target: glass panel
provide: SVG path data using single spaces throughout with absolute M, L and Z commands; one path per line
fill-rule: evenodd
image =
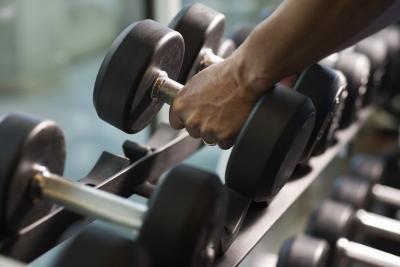
M 3 0 L 0 7 L 0 114 L 4 115 L 11 112 L 23 111 L 54 120 L 63 128 L 67 141 L 67 166 L 66 175 L 76 178 L 85 175 L 103 150 L 119 153 L 123 140 L 130 137 L 100 120 L 95 113 L 92 102 L 92 93 L 95 80 L 101 61 L 114 38 L 130 22 L 144 18 L 144 1 L 133 0 Z M 139 141 L 144 138 L 144 134 L 132 138 Z

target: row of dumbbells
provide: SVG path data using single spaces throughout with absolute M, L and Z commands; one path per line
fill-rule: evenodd
M 162 183 L 153 182 L 157 187 L 152 194 L 149 209 L 124 199 L 88 186 L 61 178 L 65 155 L 64 139 L 60 129 L 52 122 L 40 120 L 24 114 L 14 114 L 3 118 L 0 127 L 2 153 L 0 158 L 3 207 L 2 229 L 7 233 L 18 232 L 45 214 L 35 214 L 35 209 L 39 206 L 48 212 L 54 207 L 47 202 L 55 203 L 82 215 L 106 220 L 139 231 L 139 239 L 154 266 L 170 265 L 185 266 L 198 265 L 207 266 L 232 243 L 239 228 L 224 230 L 225 216 L 232 207 L 231 199 L 240 196 L 246 203 L 257 202 L 269 203 L 279 191 L 299 164 L 305 164 L 312 155 L 320 154 L 334 142 L 334 134 L 339 125 L 345 129 L 350 123 L 341 123 L 349 113 L 341 112 L 346 108 L 357 114 L 356 101 L 349 102 L 350 91 L 342 74 L 320 65 L 313 65 L 306 70 L 298 77 L 292 91 L 279 83 L 257 103 L 235 143 L 227 168 L 224 188 L 216 176 L 187 166 L 177 167 L 170 171 Z M 150 123 L 164 102 L 171 103 L 184 82 L 197 72 L 213 63 L 223 60 L 215 54 L 228 55 L 227 42 L 222 42 L 224 15 L 199 4 L 194 4 L 183 9 L 167 27 L 150 20 L 136 22 L 123 31 L 113 44 L 100 69 L 94 91 L 94 103 L 99 116 L 111 124 L 128 133 L 138 132 Z M 364 99 L 361 88 L 369 87 L 369 82 L 361 79 L 363 83 L 357 88 L 358 98 Z M 356 116 L 352 114 L 350 122 L 354 121 Z

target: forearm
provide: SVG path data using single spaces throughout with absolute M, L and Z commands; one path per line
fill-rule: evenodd
M 237 82 L 247 90 L 253 90 L 256 94 L 260 94 L 266 89 L 264 84 L 271 84 L 286 76 L 299 72 L 307 66 L 320 59 L 344 44 L 353 36 L 361 32 L 373 21 L 388 9 L 396 1 L 390 0 L 338 0 L 332 1 L 310 0 L 285 0 L 272 16 L 257 26 L 252 33 L 234 55 L 236 70 Z

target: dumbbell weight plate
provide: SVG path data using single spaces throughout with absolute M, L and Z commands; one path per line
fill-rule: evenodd
M 288 89 L 279 84 L 267 92 L 256 104 L 237 138 L 227 165 L 225 178 L 227 186 L 241 193 L 257 202 L 269 202 L 279 191 L 290 176 L 299 160 L 313 128 L 315 119 L 315 112 L 314 107 L 310 99 L 301 94 Z
M 325 267 L 327 264 L 329 252 L 329 245 L 323 240 L 318 239 L 306 236 L 295 236 L 297 237 L 292 237 L 285 241 L 281 248 L 279 252 L 278 259 L 277 267 Z
M 219 241 L 222 235 L 223 225 L 226 216 L 227 196 L 218 178 L 214 175 L 188 166 L 182 165 L 170 171 L 151 196 L 148 210 L 139 237 L 148 251 L 154 266 L 210 266 L 217 252 Z
M 32 189 L 31 184 L 32 178 L 35 172 L 34 165 L 42 165 L 47 167 L 47 169 L 53 173 L 61 175 L 63 172 L 65 160 L 65 144 L 62 132 L 52 121 L 42 121 L 26 114 L 17 113 L 5 117 L 0 123 L 0 191 L 3 201 L 0 206 L 2 217 L 0 221 L 4 230 L 14 232 L 43 216 L 50 212 L 52 205 L 43 201 L 39 204 L 33 207 L 33 201 L 30 194 Z
M 94 89 L 93 99 L 96 110 L 99 117 L 118 128 L 128 133 L 134 133 L 138 132 L 147 126 L 159 111 L 163 104 L 162 102 L 151 97 L 152 85 L 160 70 L 166 72 L 171 79 L 177 79 L 183 59 L 184 51 L 184 43 L 182 37 L 177 33 L 165 27 L 159 27 L 156 22 L 149 20 L 144 20 L 131 25 L 122 32 L 113 43 L 111 48 L 103 61 L 97 77 Z
M 222 14 L 211 9 L 206 6 L 199 3 L 195 3 L 187 6 L 180 11 L 173 19 L 169 25 L 169 27 L 181 33 L 185 41 L 185 52 L 184 59 L 179 77 L 177 81 L 183 84 L 199 71 L 198 66 L 199 68 L 203 49 L 210 49 L 215 53 L 216 53 L 220 44 L 223 34 L 225 26 L 225 18 Z
M 312 101 L 316 110 L 316 118 L 313 130 L 301 158 L 302 162 L 308 160 L 314 148 L 326 130 L 340 103 L 340 97 L 345 87 L 343 84 L 342 78 L 336 73 L 328 69 L 317 64 L 314 64 L 305 70 L 300 76 L 294 88 L 297 91 L 309 97 Z
M 123 237 L 103 227 L 96 227 L 92 226 L 77 235 L 62 251 L 60 255 L 56 259 L 51 266 L 54 267 L 85 267 L 89 266 L 104 267 L 108 267 L 112 266 L 117 267 L 144 267 L 151 266 L 147 254 L 138 241 L 133 241 Z
M 220 44 L 220 45 L 217 51 L 216 55 L 224 59 L 228 57 L 235 51 L 236 47 L 236 46 L 232 40 L 230 39 L 224 39 Z

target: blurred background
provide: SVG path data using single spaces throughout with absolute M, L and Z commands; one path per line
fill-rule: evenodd
M 166 25 L 182 6 L 194 2 L 185 0 L 164 1 L 134 0 L 1 0 L 0 8 L 0 116 L 13 112 L 26 112 L 56 121 L 62 128 L 66 136 L 67 146 L 67 162 L 65 176 L 75 179 L 85 176 L 103 150 L 121 154 L 121 146 L 125 138 L 144 143 L 149 134 L 148 129 L 136 135 L 127 135 L 99 119 L 92 105 L 92 93 L 98 69 L 107 50 L 121 30 L 134 21 L 146 18 L 153 18 Z M 256 22 L 262 13 L 277 6 L 278 0 L 251 0 L 247 1 L 233 0 L 227 1 L 200 1 L 227 15 L 227 36 L 237 24 Z M 219 149 L 207 148 L 189 161 L 206 169 L 215 169 L 219 155 Z

